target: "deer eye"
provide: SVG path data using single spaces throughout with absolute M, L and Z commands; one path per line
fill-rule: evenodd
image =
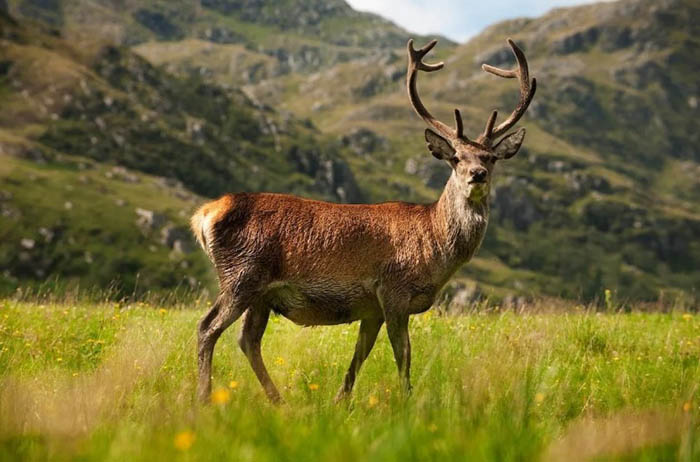
M 458 156 L 454 156 L 451 158 L 451 162 L 455 165 L 457 165 L 458 164 L 460 160 Z

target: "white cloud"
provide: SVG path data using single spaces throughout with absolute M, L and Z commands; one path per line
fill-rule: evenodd
M 593 0 L 501 0 L 475 1 L 453 0 L 346 0 L 355 9 L 376 13 L 393 21 L 408 30 L 422 34 L 441 34 L 458 41 L 464 41 L 489 25 L 502 20 L 524 16 L 533 17 L 541 15 L 555 7 L 592 3 Z

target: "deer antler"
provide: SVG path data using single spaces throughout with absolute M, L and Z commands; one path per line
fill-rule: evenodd
M 509 117 L 494 129 L 493 126 L 495 122 L 496 112 L 492 114 L 483 133 L 478 140 L 482 142 L 490 143 L 495 139 L 502 135 L 517 123 L 527 109 L 534 96 L 536 89 L 536 80 L 534 77 L 530 82 L 529 75 L 528 64 L 525 56 L 521 49 L 510 38 L 506 40 L 512 49 L 518 64 L 518 69 L 506 70 L 494 67 L 487 64 L 482 64 L 482 69 L 487 72 L 505 78 L 513 78 L 518 77 L 520 85 L 520 99 L 516 107 Z
M 470 140 L 463 132 L 463 121 L 459 109 L 454 110 L 456 127 L 454 130 L 445 124 L 434 118 L 421 101 L 416 86 L 418 71 L 433 72 L 443 68 L 445 63 L 428 64 L 421 61 L 425 56 L 436 44 L 438 40 L 433 40 L 423 47 L 415 51 L 413 45 L 413 39 L 409 40 L 407 45 L 408 59 L 407 87 L 410 101 L 417 114 L 430 126 L 447 138 L 456 139 L 480 148 L 486 148 L 492 145 L 494 140 L 502 135 L 515 125 L 526 111 L 535 94 L 536 88 L 536 78 L 530 80 L 527 60 L 521 49 L 510 38 L 506 40 L 512 49 L 518 64 L 518 69 L 506 70 L 483 64 L 481 68 L 485 71 L 504 78 L 518 78 L 520 83 L 520 99 L 518 105 L 507 119 L 494 128 L 497 115 L 497 111 L 493 111 L 481 135 L 474 141 Z
M 422 61 L 425 55 L 437 44 L 437 40 L 433 40 L 423 47 L 417 50 L 414 49 L 412 38 L 407 43 L 408 61 L 407 88 L 410 100 L 413 107 L 417 114 L 430 126 L 447 138 L 455 139 L 459 139 L 470 144 L 478 145 L 477 143 L 470 140 L 463 134 L 463 122 L 459 110 L 455 108 L 455 117 L 456 129 L 452 130 L 449 126 L 434 118 L 421 101 L 416 87 L 417 75 L 417 71 L 433 72 L 442 69 L 445 63 L 427 64 Z

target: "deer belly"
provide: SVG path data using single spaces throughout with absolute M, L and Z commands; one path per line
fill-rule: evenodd
M 341 283 L 333 281 L 321 281 L 299 282 L 276 281 L 268 285 L 264 295 L 264 300 L 275 312 L 284 316 L 297 324 L 309 326 L 316 325 L 329 325 L 347 323 L 367 317 L 374 316 L 381 311 L 374 291 L 361 283 Z

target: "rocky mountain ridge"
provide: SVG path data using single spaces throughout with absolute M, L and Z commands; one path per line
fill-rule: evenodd
M 480 255 L 464 268 L 451 291 L 461 291 L 459 298 L 550 295 L 593 300 L 610 288 L 619 300 L 693 297 L 700 275 L 700 157 L 696 126 L 700 86 L 694 77 L 700 69 L 696 2 L 688 0 L 623 0 L 554 10 L 540 18 L 513 20 L 494 25 L 459 47 L 441 40 L 431 60 L 447 62 L 444 70 L 420 77 L 421 95 L 434 114 L 450 123 L 453 107 L 461 107 L 469 134 L 481 129 L 488 113 L 496 107 L 503 118 L 514 107 L 517 91 L 515 83 L 483 74 L 481 63 L 510 67 L 513 59 L 503 39 L 510 35 L 524 48 L 539 84 L 538 95 L 520 125 L 529 129 L 524 148 L 516 158 L 498 165 L 492 192 L 492 220 Z M 144 60 L 119 47 L 99 47 L 116 57 L 101 60 L 99 75 L 122 93 L 157 105 L 163 96 L 148 100 L 149 86 L 120 83 L 124 72 L 175 84 L 161 95 L 183 95 L 186 103 L 169 96 L 162 100 L 188 116 L 168 123 L 178 152 L 192 150 L 191 160 L 209 157 L 213 169 L 234 163 L 220 175 L 220 184 L 190 178 L 185 185 L 208 196 L 226 185 L 258 190 L 269 189 L 353 201 L 403 200 L 425 202 L 436 199 L 450 169 L 428 156 L 422 137 L 423 125 L 410 108 L 404 90 L 406 32 L 378 18 L 354 12 L 341 0 L 312 2 L 204 1 L 182 6 L 179 2 L 102 2 L 96 14 L 94 1 L 9 1 L 10 12 L 30 4 L 63 11 L 54 26 L 68 42 L 84 44 L 80 29 L 91 25 L 100 28 L 100 37 L 126 44 Z M 168 167 L 168 154 L 160 140 L 120 126 L 119 110 L 100 112 L 94 113 L 119 129 L 92 147 L 90 137 L 73 137 L 72 126 L 80 122 L 80 112 L 57 113 L 57 123 L 32 138 L 56 149 L 88 152 L 94 160 L 103 155 L 129 167 L 149 172 L 143 160 Z M 211 112 L 195 103 L 204 94 L 220 100 Z M 160 29 L 158 13 L 184 33 L 173 34 Z M 177 161 L 164 174 L 177 177 L 177 168 L 191 172 L 193 165 Z M 283 158 L 287 170 L 275 168 L 276 158 Z M 216 120 L 224 114 L 232 118 L 227 124 Z M 85 4 L 83 16 L 76 13 Z

